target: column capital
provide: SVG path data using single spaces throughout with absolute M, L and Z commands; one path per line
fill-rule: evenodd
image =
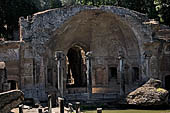
M 58 100 L 59 102 L 64 101 L 64 98 L 58 97 Z
M 118 58 L 119 60 L 124 59 L 124 53 L 121 49 L 118 53 Z
M 145 59 L 150 59 L 152 56 L 152 51 L 148 50 L 146 50 L 143 54 Z
M 92 57 L 92 53 L 94 52 L 90 51 L 86 53 L 86 57 Z
M 63 60 L 65 55 L 64 55 L 63 51 L 55 51 L 55 60 Z

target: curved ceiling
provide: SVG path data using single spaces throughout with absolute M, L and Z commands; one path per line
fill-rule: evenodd
M 139 50 L 138 43 L 134 34 L 130 27 L 129 27 L 127 22 L 122 20 L 120 17 L 110 12 L 106 12 L 99 10 L 87 10 L 81 12 L 74 16 L 63 24 L 59 29 L 58 28 L 53 36 L 53 37 L 48 44 L 51 49 L 55 51 L 56 50 L 62 50 L 66 53 L 70 47 L 71 48 L 74 44 L 77 44 L 82 47 L 86 50 L 89 51 L 93 51 L 95 57 L 96 56 L 113 56 L 117 57 L 118 53 L 119 50 L 123 50 L 127 57 L 139 56 L 140 54 Z

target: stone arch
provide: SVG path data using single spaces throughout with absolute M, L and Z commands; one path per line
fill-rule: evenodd
M 76 42 L 76 41 L 69 46 L 69 47 L 64 50 L 65 55 L 67 55 L 68 52 L 70 48 L 75 47 L 77 47 L 82 50 L 86 52 L 88 52 L 90 50 L 87 46 L 87 45 L 79 41 Z
M 21 33 L 20 38 L 24 40 L 24 41 L 31 40 L 32 45 L 34 45 L 35 49 L 38 45 L 41 51 L 39 51 L 41 55 L 41 53 L 45 52 L 45 48 L 42 44 L 46 43 L 52 36 L 50 35 L 53 34 L 56 30 L 56 29 L 60 28 L 62 25 L 64 23 L 74 16 L 78 14 L 79 12 L 87 10 L 99 10 L 107 12 L 110 12 L 118 16 L 123 20 L 126 20 L 128 24 L 129 27 L 131 27 L 135 34 L 139 44 L 141 53 L 143 53 L 142 43 L 146 41 L 144 40 L 147 40 L 151 38 L 150 30 L 150 27 L 146 28 L 142 23 L 148 19 L 145 15 L 128 9 L 114 6 L 106 6 L 98 7 L 90 6 L 86 6 L 76 5 L 78 6 L 63 7 L 65 8 L 56 9 L 52 9 L 37 13 L 33 15 L 33 17 L 28 19 L 20 18 L 20 29 Z M 143 30 L 146 29 L 148 30 Z M 40 40 L 42 41 L 37 41 Z
M 107 77 L 110 65 L 119 65 L 118 56 L 119 51 L 122 50 L 124 54 L 124 56 L 126 60 L 126 67 L 130 67 L 134 64 L 136 64 L 140 65 L 140 51 L 137 39 L 132 29 L 127 25 L 126 21 L 124 21 L 118 16 L 110 12 L 106 12 L 101 10 L 86 10 L 80 12 L 76 15 L 71 18 L 63 24 L 60 28 L 56 30 L 53 36 L 49 41 L 47 45 L 48 45 L 48 49 L 49 48 L 53 51 L 59 50 L 64 51 L 64 52 L 66 56 L 70 49 L 71 48 L 76 45 L 84 47 L 86 51 L 93 51 L 93 58 L 94 56 L 93 65 L 93 69 L 92 76 L 95 78 L 92 78 L 95 82 L 94 86 L 99 87 L 107 86 L 109 84 L 108 82 L 109 77 Z M 127 72 L 129 73 L 128 70 L 130 68 L 127 68 Z M 100 82 L 95 81 L 100 79 Z M 131 78 L 127 78 L 128 81 Z M 127 74 L 127 76 L 130 75 L 130 74 Z M 87 15 L 84 17 L 82 16 Z M 109 85 L 112 86 L 113 84 Z M 119 77 L 119 72 L 118 75 Z
M 137 53 L 139 57 L 140 55 L 138 42 L 133 31 L 124 20 L 123 22 L 122 20 L 119 16 L 100 10 L 86 10 L 78 13 L 78 14 L 67 21 L 59 28 L 61 29 L 57 29 L 53 35 L 53 38 L 47 43 L 48 47 L 49 47 L 53 49 L 59 48 L 67 53 L 66 50 L 68 51 L 69 48 L 76 43 L 85 46 L 86 50 L 91 50 L 98 47 L 93 47 L 94 43 L 98 43 L 99 46 L 103 43 L 108 42 L 108 48 L 104 48 L 106 49 L 114 49 L 118 50 L 118 48 L 122 49 L 127 56 L 128 57 L 130 56 L 127 54 L 135 54 Z M 107 23 L 106 30 L 103 29 L 99 30 L 104 26 L 100 25 L 98 26 L 99 28 L 95 27 L 102 21 L 100 19 L 105 17 L 103 16 L 107 16 L 105 19 L 110 17 L 111 18 L 109 23 L 103 22 L 105 24 Z M 99 23 L 95 22 L 96 15 L 103 15 L 101 18 L 99 17 L 98 22 Z M 107 35 L 110 37 L 101 39 L 103 35 Z M 130 51 L 127 49 L 133 49 L 131 48 L 138 50 L 136 51 Z M 87 17 L 87 18 L 80 18 L 84 15 L 88 16 Z M 106 54 L 112 54 L 112 50 Z M 96 32 L 102 32 L 100 34 L 96 34 Z M 90 19 L 94 19 L 94 22 L 93 20 L 91 21 Z M 113 24 L 110 27 L 109 24 Z M 82 34 L 84 36 L 81 36 L 81 32 Z M 96 38 L 91 38 L 93 37 L 98 37 Z M 61 45 L 64 43 L 66 45 Z M 90 16 L 88 19 L 89 14 Z M 90 24 L 87 23 L 90 22 Z M 82 25 L 79 24 L 83 23 L 82 24 Z M 119 34 L 116 33 L 119 32 Z M 99 48 L 102 49 L 102 48 L 103 47 Z M 106 52 L 105 49 L 104 52 Z M 113 21 L 111 20 L 114 19 Z M 113 30 L 108 30 L 111 29 Z M 127 53 L 130 52 L 132 53 Z

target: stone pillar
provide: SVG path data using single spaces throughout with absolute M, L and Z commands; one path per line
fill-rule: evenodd
M 92 71 L 92 52 L 87 52 L 86 55 L 86 59 L 87 69 L 87 73 L 86 71 L 87 75 L 87 85 L 88 99 L 92 98 L 91 97 L 92 91 L 92 79 L 91 75 Z
M 124 69 L 124 60 L 123 51 L 119 51 L 119 57 L 118 58 L 120 62 L 120 96 L 126 95 L 125 94 L 125 82 Z
M 38 111 L 38 113 L 43 113 L 41 108 L 39 108 Z
M 64 66 L 62 65 L 62 61 L 63 61 L 65 56 L 64 55 L 62 51 L 56 51 L 55 56 L 56 54 L 55 58 L 56 56 L 57 64 L 57 68 L 58 82 L 58 89 L 60 93 L 60 96 L 63 97 L 64 89 L 64 83 L 63 85 L 64 81 L 64 74 L 63 70 Z
M 19 113 L 23 113 L 23 105 L 19 105 Z
M 102 113 L 102 108 L 97 108 L 97 113 Z
M 73 112 L 73 108 L 71 103 L 68 103 L 69 113 L 72 113 Z
M 52 96 L 50 95 L 48 95 L 48 112 L 51 113 L 52 113 Z
M 5 82 L 4 84 L 3 82 L 3 92 L 9 91 L 10 89 L 10 83 Z
M 51 94 L 52 98 L 52 107 L 56 107 L 56 93 L 54 92 Z
M 60 98 L 59 96 L 58 100 L 59 104 L 59 113 L 64 113 L 64 98 Z
M 80 113 L 80 102 L 76 102 L 76 113 Z
M 146 51 L 144 52 L 144 56 L 146 63 L 146 75 L 149 79 L 151 76 L 150 73 L 151 75 L 150 70 L 150 60 L 152 56 L 152 52 L 150 51 Z

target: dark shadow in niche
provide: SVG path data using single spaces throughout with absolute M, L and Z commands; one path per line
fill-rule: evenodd
M 117 67 L 109 67 L 109 73 L 108 71 L 109 77 L 109 82 L 110 80 L 111 79 L 113 79 L 111 78 L 116 79 L 117 79 Z
M 74 46 L 68 50 L 66 61 L 67 69 L 66 68 L 67 72 L 66 70 L 67 76 L 67 84 L 66 86 L 67 88 L 72 87 L 86 87 L 87 83 L 86 72 L 87 68 L 86 70 L 85 57 L 85 51 L 79 46 Z
M 139 80 L 139 69 L 140 68 L 136 67 L 131 68 L 133 69 L 132 77 L 132 81 L 136 81 Z
M 17 89 L 17 82 L 14 80 L 8 80 L 8 82 L 10 85 L 10 90 L 14 90 Z
M 165 89 L 169 91 L 170 89 L 170 75 L 167 75 L 165 78 Z

